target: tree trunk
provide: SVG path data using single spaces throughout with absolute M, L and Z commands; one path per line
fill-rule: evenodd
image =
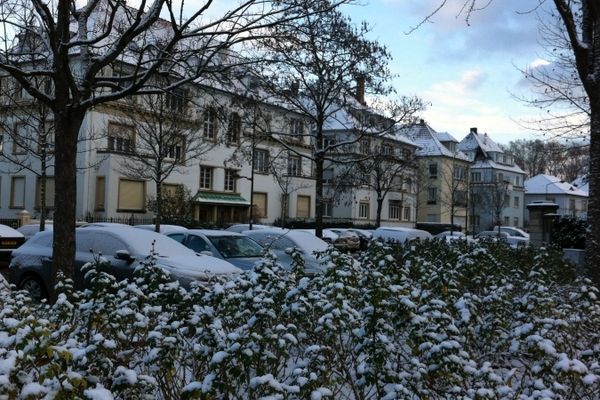
M 596 285 L 600 286 L 600 190 L 600 99 L 595 101 L 591 100 L 590 139 L 590 146 L 589 185 L 588 208 L 588 231 L 586 241 L 585 258 L 587 267 L 590 274 Z
M 55 113 L 56 148 L 61 150 L 55 153 L 55 215 L 53 243 L 53 265 L 50 292 L 50 298 L 54 299 L 54 287 L 58 270 L 63 272 L 66 277 L 74 278 L 75 234 L 76 206 L 77 183 L 76 178 L 76 165 L 77 147 L 79 132 L 86 110 L 64 107 Z
M 324 162 L 323 157 L 319 156 L 315 158 L 315 179 L 316 183 L 315 198 L 315 235 L 320 238 L 324 237 L 323 236 L 323 166 Z
M 381 224 L 381 216 L 384 198 L 378 198 L 376 202 L 377 203 L 376 218 L 376 227 L 379 228 Z M 402 210 L 399 211 L 402 213 Z
M 47 176 L 46 169 L 46 153 L 44 148 L 42 151 L 41 167 L 40 186 L 40 218 L 39 231 L 45 231 L 46 207 L 46 180 Z
M 155 226 L 155 232 L 156 232 L 160 233 L 160 229 L 162 216 L 163 198 L 162 189 L 162 183 L 159 178 L 156 182 L 156 203 Z

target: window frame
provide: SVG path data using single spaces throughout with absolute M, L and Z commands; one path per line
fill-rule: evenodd
M 213 181 L 214 167 L 208 166 L 200 165 L 199 176 L 199 189 L 204 190 L 212 190 L 213 186 Z

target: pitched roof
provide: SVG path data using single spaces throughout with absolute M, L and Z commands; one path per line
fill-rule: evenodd
M 484 160 L 478 160 L 474 162 L 471 166 L 472 169 L 479 169 L 477 168 L 483 169 L 487 168 L 507 171 L 522 174 L 526 174 L 517 164 L 509 165 L 501 164 L 494 161 L 490 159 L 486 159 Z
M 579 189 L 589 195 L 589 179 L 588 175 L 583 175 L 581 176 L 580 176 L 572 182 L 571 183 L 571 184 Z
M 463 151 L 473 151 L 478 148 L 482 150 L 487 157 L 487 152 L 496 152 L 503 153 L 503 151 L 498 144 L 493 141 L 487 134 L 481 134 L 471 131 L 466 137 L 459 142 L 458 148 Z
M 583 196 L 587 198 L 588 194 L 567 182 L 563 182 L 558 178 L 554 176 L 542 174 L 539 174 L 525 181 L 524 183 L 526 194 L 545 194 Z
M 416 153 L 417 156 L 443 156 L 460 159 L 465 161 L 469 161 L 468 156 L 461 151 L 453 152 L 443 145 L 440 140 L 436 131 L 428 125 L 425 121 L 421 120 L 419 123 L 403 126 L 398 129 L 396 135 L 407 137 L 417 144 L 420 148 Z
M 436 132 L 437 134 L 438 139 L 442 142 L 451 142 L 458 143 L 458 139 L 457 141 L 450 133 L 446 132 Z

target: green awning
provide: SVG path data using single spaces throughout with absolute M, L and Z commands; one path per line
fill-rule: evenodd
M 196 195 L 193 197 L 192 201 L 203 204 L 231 205 L 238 206 L 250 206 L 250 202 L 243 198 L 240 194 L 228 193 L 221 193 L 198 191 Z

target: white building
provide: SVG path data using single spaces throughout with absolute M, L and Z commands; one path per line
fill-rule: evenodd
M 505 152 L 486 134 L 479 134 L 476 128 L 471 128 L 470 132 L 456 147 L 468 156 L 472 163 L 470 167 L 470 199 L 469 203 L 470 213 L 469 219 L 471 225 L 470 230 L 477 232 L 488 229 L 497 224 L 508 226 L 524 227 L 524 185 L 525 173 L 514 161 L 513 157 Z
M 587 218 L 587 212 L 588 194 L 584 191 L 575 186 L 556 177 L 551 175 L 539 174 L 525 181 L 525 198 L 526 204 L 542 201 L 554 203 L 559 206 L 557 213 L 561 215 L 577 217 L 578 218 Z
M 254 206 L 254 222 L 270 223 L 284 215 L 294 218 L 312 218 L 314 214 L 314 188 L 311 163 L 302 157 L 291 155 L 275 142 L 266 138 L 267 131 L 273 133 L 309 129 L 301 116 L 277 105 L 254 102 L 251 115 L 259 108 L 263 117 L 262 135 L 257 134 L 258 121 L 252 122 L 247 117 L 248 111 L 233 101 L 233 94 L 222 90 L 210 92 L 210 88 L 187 88 L 188 96 L 193 96 L 193 102 L 171 102 L 172 112 L 180 114 L 182 119 L 200 120 L 198 137 L 213 144 L 209 151 L 194 159 L 186 158 L 184 146 L 173 146 L 172 157 L 183 164 L 179 171 L 175 171 L 164 181 L 163 190 L 169 190 L 183 184 L 192 194 L 195 203 L 194 218 L 199 224 L 220 224 L 248 221 L 251 201 Z M 134 151 L 143 151 L 140 144 L 140 121 L 125 116 L 123 109 L 139 107 L 139 103 L 123 100 L 118 102 L 95 107 L 87 113 L 80 132 L 77 181 L 78 193 L 76 209 L 78 218 L 150 219 L 154 216 L 147 208 L 147 202 L 157 194 L 153 181 L 136 178 L 123 168 L 123 160 L 131 159 Z M 24 159 L 31 159 L 31 170 L 23 169 L 17 172 L 15 166 L 5 160 L 0 161 L 0 218 L 15 218 L 18 212 L 25 209 L 34 217 L 39 214 L 40 196 L 39 161 L 26 152 L 19 154 L 20 147 L 15 138 L 4 134 L 2 150 Z M 227 162 L 240 147 L 247 146 L 253 134 L 258 136 L 253 143 L 254 155 L 254 175 L 252 173 L 250 155 L 237 164 Z M 54 200 L 53 167 L 47 170 L 47 206 L 50 218 L 55 207 Z M 304 137 L 290 143 L 300 154 L 309 152 L 310 148 Z M 271 165 L 275 159 L 293 167 L 278 171 L 277 180 Z M 252 175 L 254 176 L 254 191 L 250 191 Z M 282 188 L 282 179 L 289 190 Z M 282 204 L 282 195 L 286 195 L 286 201 Z

